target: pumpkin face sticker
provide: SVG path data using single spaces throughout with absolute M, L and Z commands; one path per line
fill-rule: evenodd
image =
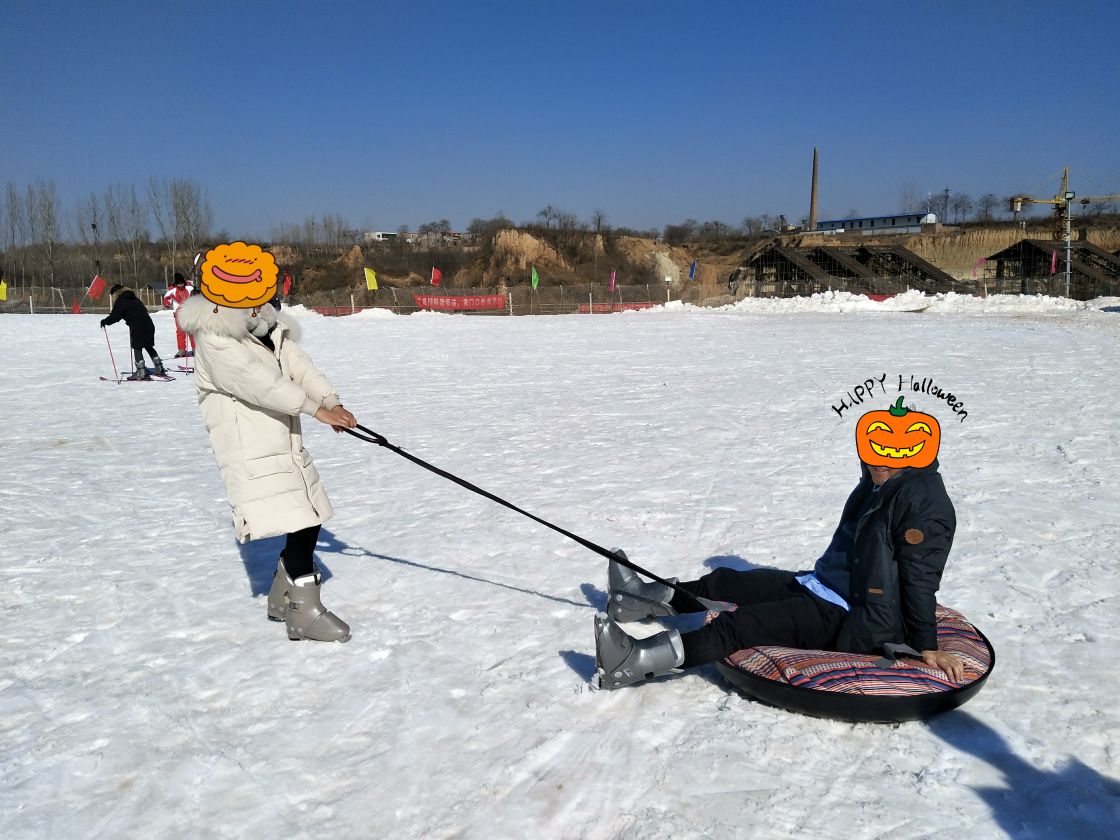
M 903 406 L 902 396 L 887 410 L 876 410 L 865 413 L 858 421 L 856 429 L 857 452 L 861 460 L 870 466 L 882 466 L 902 469 L 906 467 L 920 468 L 929 466 L 936 457 L 939 448 L 941 433 L 937 420 L 931 415 L 910 410 Z
M 207 252 L 200 274 L 200 290 L 207 299 L 219 305 L 236 308 L 249 308 L 261 306 L 269 301 L 276 293 L 278 269 L 273 255 L 258 246 L 237 241 L 232 243 L 219 245 Z

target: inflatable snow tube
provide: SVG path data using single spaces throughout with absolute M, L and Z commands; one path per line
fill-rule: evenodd
M 893 661 L 876 656 L 815 650 L 803 650 L 773 646 L 761 646 L 735 652 L 716 665 L 722 674 L 744 693 L 769 705 L 813 716 L 857 722 L 898 722 L 923 719 L 962 705 L 978 693 L 995 666 L 995 651 L 985 636 L 958 612 L 939 605 L 936 612 L 938 647 L 963 659 L 966 674 L 961 684 L 952 683 L 941 670 L 928 667 L 920 660 L 906 658 Z

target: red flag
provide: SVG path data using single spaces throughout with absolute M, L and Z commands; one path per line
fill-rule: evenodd
M 106 286 L 105 280 L 96 274 L 87 291 L 89 297 L 96 300 L 104 293 Z
M 291 288 L 292 283 L 292 279 L 290 273 L 285 273 L 284 277 L 283 288 L 283 294 L 286 298 L 288 296 Z
M 616 271 L 612 270 L 610 273 L 609 286 L 609 291 L 612 292 L 615 290 L 616 280 Z
M 1050 271 L 1051 275 L 1056 274 L 1057 262 L 1057 251 L 1053 251 L 1052 254 L 1051 268 Z
M 440 285 L 442 277 L 441 271 L 437 268 L 433 267 L 431 275 L 431 285 L 436 286 Z
M 72 301 L 71 312 L 74 314 L 80 314 L 81 311 L 79 301 L 75 299 Z

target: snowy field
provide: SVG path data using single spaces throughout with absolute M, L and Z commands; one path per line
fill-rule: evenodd
M 0 316 L 0 383 L 4 396 L 0 512 L 9 533 L 0 547 L 0 838 L 27 838 L 845 838 L 1116 838 L 1120 809 L 1120 488 L 1119 301 L 941 298 L 922 314 L 889 312 L 908 299 L 877 304 L 834 294 L 813 301 L 751 301 L 716 311 L 680 306 L 617 315 L 522 318 L 368 314 L 332 319 L 297 310 L 307 349 L 361 421 L 409 451 L 666 576 L 696 577 L 714 566 L 807 568 L 826 545 L 858 473 L 852 433 L 858 413 L 894 402 L 900 377 L 928 378 L 963 401 L 964 421 L 937 398 L 911 393 L 906 402 L 941 419 L 941 462 L 960 525 L 939 600 L 970 617 L 994 643 L 998 663 L 985 689 L 965 707 L 922 724 L 856 725 L 803 717 L 760 705 L 731 690 L 713 667 L 613 692 L 593 690 L 592 616 L 605 606 L 605 561 L 576 544 L 379 448 L 305 420 L 306 437 L 338 514 L 323 530 L 324 601 L 354 628 L 349 644 L 293 643 L 266 615 L 264 598 L 281 542 L 237 544 L 189 375 L 168 383 L 114 383 L 98 316 Z M 859 384 L 884 375 L 885 391 L 840 417 L 832 408 Z M 170 315 L 156 314 L 159 350 L 174 354 Z M 127 329 L 109 328 L 118 365 L 127 360 Z

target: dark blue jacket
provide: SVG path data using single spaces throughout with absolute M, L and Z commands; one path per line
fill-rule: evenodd
M 956 517 L 935 462 L 924 469 L 908 469 L 887 481 L 878 492 L 878 498 L 857 523 L 850 555 L 850 591 L 843 594 L 851 607 L 839 633 L 837 648 L 842 651 L 882 654 L 884 643 L 907 644 L 917 651 L 936 649 L 936 595 L 955 533 Z M 854 518 L 874 487 L 865 465 L 862 478 L 845 505 L 841 524 Z

